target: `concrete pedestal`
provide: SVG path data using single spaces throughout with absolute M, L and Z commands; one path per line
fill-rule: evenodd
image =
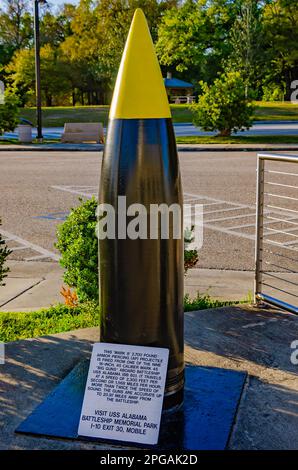
M 246 373 L 225 369 L 196 366 L 187 366 L 186 371 L 186 382 L 183 406 L 175 411 L 163 412 L 158 446 L 153 447 L 162 450 L 178 449 L 193 450 L 221 450 L 226 448 L 245 381 Z M 72 371 L 66 377 L 17 429 L 15 432 L 40 436 L 55 437 L 79 440 L 92 440 L 78 436 L 77 432 L 89 365 L 89 361 L 83 361 L 76 365 Z M 113 441 L 114 446 L 120 443 Z M 125 443 L 125 448 L 129 444 Z

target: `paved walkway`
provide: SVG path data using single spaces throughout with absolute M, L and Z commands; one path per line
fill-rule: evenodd
M 247 131 L 239 132 L 238 135 L 252 135 L 256 136 L 269 135 L 298 135 L 298 121 L 293 121 L 290 120 L 286 121 L 255 121 L 252 127 Z M 216 134 L 216 132 L 206 132 L 195 126 L 190 121 L 185 123 L 174 123 L 174 129 L 176 136 L 211 136 Z M 63 127 L 45 127 L 43 130 L 43 137 L 47 139 L 60 139 L 64 129 Z M 7 132 L 4 134 L 4 138 L 18 138 L 18 134 L 15 130 L 14 132 Z M 36 137 L 37 131 L 35 127 L 32 130 L 33 137 Z M 104 130 L 106 133 L 106 128 Z
M 298 449 L 298 386 L 297 367 L 290 362 L 291 342 L 297 339 L 298 317 L 275 310 L 257 310 L 246 307 L 234 307 L 185 313 L 185 359 L 187 363 L 203 366 L 247 371 L 249 375 L 241 400 L 236 421 L 228 445 L 228 449 L 263 450 L 279 449 L 283 450 Z M 99 328 L 92 328 L 6 344 L 6 363 L 0 366 L 1 405 L 0 410 L 0 449 L 108 449 L 108 444 L 92 443 L 40 438 L 15 434 L 16 427 L 23 421 L 74 366 L 77 362 L 89 356 L 92 343 L 99 340 Z
M 11 270 L 6 281 L 6 285 L 0 288 L 0 311 L 30 311 L 45 307 L 45 308 L 63 301 L 60 291 L 63 283 L 62 277 L 63 271 L 57 262 L 28 262 L 10 261 L 7 263 Z
M 6 286 L 0 288 L 0 311 L 32 311 L 43 307 L 45 308 L 63 301 L 60 291 L 63 284 L 63 269 L 55 262 L 32 262 L 10 261 L 8 264 L 11 270 L 9 276 L 6 280 Z M 253 273 L 249 271 L 236 271 L 201 269 L 192 269 L 188 273 L 185 279 L 185 292 L 190 294 L 191 297 L 195 297 L 199 291 L 200 294 L 208 294 L 213 298 L 224 300 L 243 300 L 253 293 Z
M 178 144 L 177 147 L 180 152 L 205 152 L 210 151 L 214 152 L 249 151 L 298 151 L 298 144 L 266 144 L 248 143 L 246 144 Z M 0 144 L 0 152 L 20 151 L 25 152 L 64 152 L 98 152 L 103 151 L 105 145 L 99 144 L 78 144 L 56 143 L 50 144 Z

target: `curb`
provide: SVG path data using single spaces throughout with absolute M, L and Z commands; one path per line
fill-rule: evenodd
M 210 146 L 206 147 L 193 145 L 189 144 L 188 146 L 183 146 L 183 144 L 177 144 L 179 151 L 184 152 L 211 152 L 209 151 L 216 152 L 234 152 L 238 151 L 241 152 L 268 151 L 272 150 L 273 151 L 298 151 L 298 146 L 269 146 L 271 147 L 265 146 L 259 146 L 249 147 L 245 146 L 236 147 L 237 144 L 231 144 L 230 146 L 220 147 Z M 213 144 L 216 145 L 218 144 Z
M 208 146 L 199 146 L 195 144 L 177 144 L 178 150 L 182 152 L 235 152 L 239 151 L 239 152 L 273 151 L 298 151 L 298 145 L 294 145 L 288 144 L 287 146 L 283 145 L 269 146 L 263 145 L 250 147 L 245 145 L 241 146 L 240 144 L 232 144 L 225 146 L 217 146 L 218 144 L 212 144 Z M 82 146 L 75 145 L 59 144 L 57 146 L 53 145 L 20 146 L 16 145 L 0 145 L 0 152 L 10 152 L 14 151 L 31 152 L 37 151 L 42 152 L 102 152 L 105 146 L 101 144 L 89 144 Z
M 79 152 L 94 152 L 103 151 L 104 147 L 102 144 L 91 144 L 82 146 L 75 145 L 71 145 L 63 144 L 63 148 L 59 143 L 56 147 L 54 143 L 54 145 L 41 145 L 43 146 L 38 145 L 34 146 L 10 145 L 4 146 L 6 145 L 0 145 L 0 151 L 20 151 L 24 152 L 29 151 L 27 152 L 39 151 L 43 152 L 44 151 L 48 152 L 51 151 L 55 152 L 59 151 L 66 152 L 72 151 Z

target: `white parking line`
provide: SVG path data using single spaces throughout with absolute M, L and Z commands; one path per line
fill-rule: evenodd
M 234 216 L 218 218 L 214 219 L 208 219 L 208 222 L 214 222 L 230 220 L 235 219 L 239 219 L 249 217 L 256 217 L 256 214 L 254 213 L 252 214 L 243 214 Z M 253 225 L 255 225 L 254 223 Z M 232 228 L 231 226 L 230 228 Z
M 215 223 L 219 221 L 219 223 L 236 219 L 245 219 L 255 217 L 256 204 L 245 204 L 228 201 L 215 198 L 201 194 L 197 194 L 186 192 L 184 194 L 184 202 L 188 204 L 202 204 L 204 207 L 220 205 L 220 208 L 204 211 L 204 228 L 206 228 L 218 232 L 254 241 L 255 239 L 255 233 L 249 233 L 240 230 L 247 228 L 254 228 L 256 224 L 252 223 L 237 225 L 233 227 L 225 226 Z M 93 196 L 97 197 L 98 189 L 96 186 L 51 186 L 55 189 L 68 192 L 89 198 Z M 284 216 L 289 220 L 295 218 L 288 213 L 281 212 L 280 208 L 272 208 L 270 210 L 266 210 L 267 217 L 269 218 L 269 214 Z M 241 214 L 225 216 L 225 213 L 238 210 L 242 212 Z M 213 218 L 209 219 L 205 216 L 218 213 L 219 217 Z M 270 222 L 265 220 L 263 225 L 278 223 L 278 221 L 274 222 Z M 220 217 L 221 213 L 224 217 Z
M 59 255 L 43 248 L 22 238 L 10 233 L 6 231 L 1 228 L 1 233 L 5 238 L 6 241 L 15 241 L 21 245 L 21 247 L 17 247 L 13 250 L 19 249 L 17 250 L 25 249 L 30 249 L 38 253 L 40 253 L 39 254 L 33 257 L 25 258 L 25 261 L 29 261 L 34 260 L 36 261 L 40 259 L 49 258 L 54 260 L 57 261 L 60 259 Z
M 57 189 L 62 191 L 69 192 L 73 194 L 78 194 L 78 195 L 90 198 L 97 193 L 93 191 L 95 187 L 89 186 L 88 187 L 84 186 L 52 186 L 53 189 Z M 86 192 L 86 189 L 88 189 L 93 192 L 92 193 Z M 74 188 L 78 188 L 79 189 L 74 189 Z

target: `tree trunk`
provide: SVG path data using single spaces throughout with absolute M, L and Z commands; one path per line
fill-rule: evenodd
M 220 131 L 218 135 L 220 137 L 227 137 L 231 136 L 231 129 L 224 129 L 220 130 Z
M 46 94 L 46 107 L 51 107 L 52 105 L 52 96 L 50 94 Z
M 288 101 L 291 99 L 291 95 L 292 91 L 291 86 L 292 79 L 291 78 L 291 70 L 287 69 L 285 72 L 286 90 L 285 96 L 285 100 Z

